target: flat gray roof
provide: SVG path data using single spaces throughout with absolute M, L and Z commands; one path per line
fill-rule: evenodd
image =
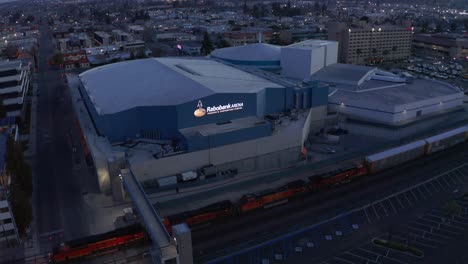
M 365 82 L 357 91 L 352 89 L 348 86 L 340 86 L 330 87 L 334 90 L 338 88 L 338 91 L 329 97 L 329 102 L 337 104 L 345 103 L 345 105 L 362 107 L 370 109 L 393 112 L 396 106 L 410 104 L 427 100 L 441 98 L 441 102 L 446 97 L 463 97 L 463 92 L 447 83 L 440 82 L 428 79 L 416 79 L 411 83 L 395 83 L 377 80 L 370 80 Z
M 80 79 L 96 109 L 99 114 L 110 114 L 141 106 L 161 106 L 176 105 L 218 93 L 255 93 L 265 88 L 282 88 L 283 86 L 238 69 L 213 60 L 203 59 L 163 58 L 151 58 L 117 63 L 103 66 L 92 69 L 80 74 Z
M 355 85 L 359 85 L 360 81 L 368 74 L 372 71 L 376 69 L 375 67 L 362 66 L 358 65 L 344 64 L 336 63 L 323 68 L 315 73 L 311 78 L 318 81 L 329 82 L 341 84 Z

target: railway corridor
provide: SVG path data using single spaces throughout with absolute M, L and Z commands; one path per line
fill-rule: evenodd
M 425 253 L 441 246 L 460 236 L 464 231 L 468 231 L 468 200 L 462 197 L 462 193 L 468 191 L 464 188 L 468 183 L 468 162 L 381 199 L 371 202 L 364 206 L 280 237 L 208 262 L 209 263 L 260 263 L 264 264 L 277 263 L 321 263 L 326 264 L 393 263 L 398 264 L 425 263 L 423 258 L 419 258 L 374 245 L 370 240 L 375 237 L 386 238 L 391 231 L 393 240 L 404 242 L 409 238 L 414 245 Z M 462 207 L 462 213 L 452 219 L 444 210 L 443 203 L 452 199 Z M 358 247 L 354 244 L 345 242 L 351 238 L 362 237 L 366 243 Z M 397 216 L 408 213 L 414 213 L 413 217 L 401 219 Z M 429 200 L 439 201 L 435 203 L 426 204 Z M 383 234 L 378 230 L 386 230 Z M 332 257 L 324 258 L 325 254 Z

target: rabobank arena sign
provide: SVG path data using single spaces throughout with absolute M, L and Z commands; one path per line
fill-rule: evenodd
M 242 110 L 244 105 L 244 103 L 243 102 L 239 102 L 230 104 L 230 103 L 222 105 L 214 106 L 209 106 L 205 109 L 201 100 L 199 100 L 197 105 L 197 109 L 193 112 L 196 117 L 202 117 L 206 115 L 216 114 L 228 112 L 233 111 Z

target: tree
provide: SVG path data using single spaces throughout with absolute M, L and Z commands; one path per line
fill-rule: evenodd
M 441 23 L 437 23 L 436 27 L 435 32 L 442 32 L 443 31 L 443 27 Z
M 453 200 L 448 202 L 447 202 L 444 207 L 446 212 L 451 216 L 453 217 L 454 216 L 459 215 L 462 209 L 460 205 L 456 202 Z
M 20 189 L 18 185 L 14 185 L 11 192 L 12 196 L 11 203 L 12 209 L 17 227 L 20 235 L 25 235 L 26 231 L 32 220 L 32 207 L 29 198 L 25 192 Z
M 211 40 L 207 32 L 205 32 L 201 48 L 201 53 L 204 55 L 206 55 L 210 54 L 213 49 L 213 44 L 212 46 Z
M 456 31 L 457 29 L 457 23 L 456 22 L 452 22 L 450 26 L 451 31 Z

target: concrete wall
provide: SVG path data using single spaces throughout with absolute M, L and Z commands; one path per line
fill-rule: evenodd
M 223 146 L 206 150 L 197 151 L 159 159 L 141 158 L 143 159 L 129 157 L 132 172 L 141 180 L 153 179 L 198 169 L 207 165 L 227 166 L 232 169 L 234 165 L 239 169 L 253 170 L 256 168 L 261 168 L 271 166 L 277 166 L 283 164 L 289 164 L 289 161 L 298 159 L 299 151 L 302 144 L 302 130 L 303 122 L 295 124 L 297 126 L 285 124 L 281 131 L 271 136 Z M 286 149 L 294 149 L 294 151 L 283 154 Z M 292 152 L 296 153 L 293 156 Z

